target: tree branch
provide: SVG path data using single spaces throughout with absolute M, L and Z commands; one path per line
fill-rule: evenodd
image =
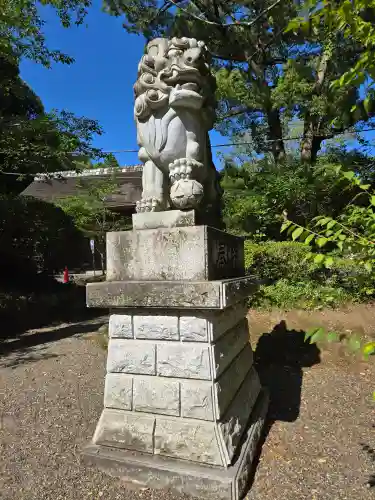
M 173 0 L 166 0 L 172 4 L 183 12 L 187 15 L 199 21 L 207 24 L 221 27 L 240 26 L 250 27 L 255 24 L 270 11 L 279 4 L 283 0 L 277 0 L 272 4 L 261 12 L 256 18 L 249 22 L 236 21 L 229 23 L 222 23 L 214 21 L 209 20 L 199 16 L 178 5 L 178 3 Z M 201 14 L 204 15 L 203 11 Z
M 250 109 L 246 107 L 239 110 L 233 111 L 226 114 L 218 117 L 218 121 L 222 121 L 226 119 L 234 117 L 247 112 L 251 110 Z M 251 111 L 253 111 L 252 109 Z

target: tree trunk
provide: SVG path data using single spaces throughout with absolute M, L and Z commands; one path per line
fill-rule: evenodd
M 316 162 L 317 156 L 324 138 L 325 137 L 316 135 L 316 124 L 313 118 L 309 114 L 305 117 L 303 137 L 301 143 L 301 162 L 306 163 L 313 164 Z
M 259 87 L 262 91 L 264 100 L 268 125 L 269 136 L 271 148 L 270 148 L 276 163 L 285 158 L 285 151 L 282 133 L 282 128 L 279 109 L 273 109 L 272 104 L 271 91 L 267 84 L 265 67 L 255 62 L 254 59 L 250 58 L 246 55 L 252 70 L 257 76 Z
M 271 151 L 273 155 L 274 159 L 276 163 L 280 161 L 285 158 L 285 149 L 282 134 L 282 127 L 280 118 L 280 114 L 278 109 L 271 109 L 267 114 L 269 133 L 269 138 L 271 141 Z
M 100 252 L 101 263 L 101 267 L 102 275 L 106 274 L 105 273 L 105 254 L 102 252 Z
M 317 154 L 325 137 L 318 135 L 318 126 L 319 118 L 312 116 L 307 111 L 304 122 L 304 131 L 301 146 L 301 161 L 305 163 L 313 164 L 316 162 Z M 317 96 L 320 94 L 325 81 L 329 61 L 331 56 L 331 52 L 328 45 L 325 48 L 318 64 L 316 81 L 314 87 L 314 92 Z

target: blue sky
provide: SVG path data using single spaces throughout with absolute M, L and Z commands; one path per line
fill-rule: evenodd
M 87 16 L 85 25 L 68 29 L 61 28 L 56 15 L 49 9 L 44 9 L 46 24 L 44 29 L 50 48 L 58 49 L 74 57 L 75 63 L 71 65 L 54 64 L 50 70 L 29 61 L 22 61 L 21 66 L 21 76 L 41 98 L 47 111 L 53 108 L 69 110 L 80 116 L 84 116 L 98 120 L 105 133 L 95 139 L 94 145 L 106 151 L 129 149 L 136 149 L 136 132 L 133 117 L 133 85 L 136 79 L 138 62 L 143 52 L 144 40 L 141 36 L 127 34 L 122 25 L 122 20 L 101 12 L 100 1 L 94 0 L 94 5 Z M 116 156 L 121 165 L 130 165 L 139 163 L 136 153 L 117 153 Z M 211 132 L 211 145 L 226 143 L 230 141 L 216 132 Z M 216 166 L 218 167 L 217 153 L 229 151 L 228 148 L 213 149 Z M 364 133 L 366 139 L 374 139 L 375 133 Z M 354 147 L 359 144 L 354 141 L 350 146 Z
M 21 76 L 33 89 L 41 99 L 47 111 L 53 108 L 69 110 L 80 116 L 84 116 L 98 120 L 104 130 L 104 134 L 96 138 L 94 145 L 107 151 L 137 148 L 136 139 L 136 130 L 133 118 L 133 85 L 136 80 L 138 62 L 143 53 L 144 39 L 140 36 L 127 34 L 122 25 L 122 20 L 101 12 L 97 0 L 86 19 L 86 26 L 65 29 L 60 26 L 57 16 L 49 10 L 45 9 L 46 24 L 44 29 L 50 49 L 57 49 L 74 57 L 75 63 L 71 65 L 54 64 L 50 70 L 30 61 L 22 61 L 21 66 Z M 139 163 L 136 153 L 121 153 L 116 156 L 121 165 Z M 211 138 L 213 144 L 228 142 L 214 131 Z

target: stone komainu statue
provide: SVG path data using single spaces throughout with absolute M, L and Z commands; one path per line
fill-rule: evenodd
M 158 38 L 148 43 L 145 54 L 140 61 L 138 69 L 138 79 L 134 86 L 135 98 L 134 114 L 137 126 L 137 140 L 140 147 L 139 158 L 144 163 L 143 176 L 143 191 L 141 200 L 137 204 L 137 212 L 162 211 L 170 208 L 183 209 L 197 208 L 216 215 L 220 209 L 221 192 L 218 180 L 218 175 L 212 161 L 208 132 L 212 128 L 215 117 L 215 105 L 214 94 L 216 83 L 210 71 L 210 59 L 208 51 L 204 43 L 191 38 Z

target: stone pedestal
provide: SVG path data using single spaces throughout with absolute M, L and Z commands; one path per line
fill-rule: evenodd
M 209 499 L 238 499 L 244 494 L 253 458 L 263 425 L 267 407 L 267 399 L 253 365 L 253 355 L 249 340 L 245 300 L 254 286 L 250 278 L 243 278 L 243 242 L 238 238 L 206 226 L 170 226 L 171 216 L 166 227 L 109 233 L 107 240 L 107 282 L 91 284 L 87 286 L 87 303 L 89 307 L 111 307 L 104 406 L 92 443 L 85 451 L 85 460 L 133 483 L 155 488 L 161 487 Z M 194 217 L 186 217 L 185 224 L 194 223 Z M 142 214 L 143 222 L 147 228 L 147 214 Z

